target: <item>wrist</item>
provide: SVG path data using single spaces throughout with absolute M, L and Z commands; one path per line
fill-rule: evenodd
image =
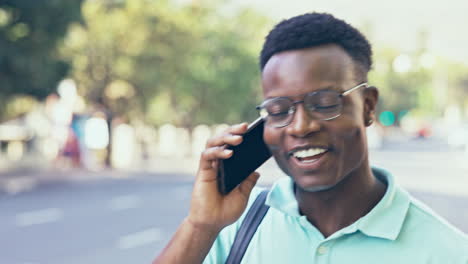
M 217 236 L 222 229 L 224 228 L 223 226 L 219 226 L 213 223 L 202 223 L 193 219 L 189 216 L 187 216 L 184 220 L 184 224 L 191 230 L 195 233 L 200 233 Z

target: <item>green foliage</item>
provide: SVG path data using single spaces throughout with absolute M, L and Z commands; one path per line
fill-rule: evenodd
M 49 94 L 66 74 L 69 68 L 68 64 L 57 56 L 56 47 L 65 34 L 68 26 L 71 22 L 80 21 L 80 10 L 81 0 L 72 1 L 50 0 L 37 0 L 33 1 L 23 0 L 2 0 L 0 4 L 0 77 L 1 95 L 4 99 L 17 94 L 27 94 L 40 99 Z
M 380 96 L 378 108 L 379 112 L 384 111 L 391 111 L 395 113 L 399 113 L 413 109 L 419 109 L 427 113 L 434 113 L 435 101 L 433 97 L 432 86 L 433 71 L 432 71 L 414 63 L 418 58 L 418 54 L 411 57 L 413 63 L 407 72 L 396 72 L 393 64 L 400 52 L 392 49 L 378 49 L 375 55 L 375 68 L 370 74 L 369 78 L 371 84 L 379 88 Z
M 257 64 L 257 54 L 261 40 L 267 20 L 261 16 L 249 10 L 244 10 L 232 17 L 221 17 L 216 6 L 209 8 L 193 5 L 178 7 L 167 1 L 160 1 L 156 4 L 150 5 L 144 0 L 121 1 L 120 5 L 109 5 L 102 1 L 87 1 L 83 6 L 84 25 L 76 25 L 72 28 L 61 54 L 73 61 L 73 77 L 78 81 L 80 90 L 91 101 L 101 101 L 117 115 L 126 115 L 132 118 L 141 117 L 154 124 L 169 122 L 189 128 L 201 123 L 236 122 L 253 119 L 254 107 L 259 99 L 259 72 Z M 117 81 L 126 82 L 133 92 L 129 96 L 121 95 L 116 97 L 111 84 Z
M 250 9 L 227 13 L 223 1 L 214 0 L 196 1 L 183 5 L 170 0 L 95 0 L 91 1 L 35 0 L 2 0 L 0 4 L 0 105 L 14 97 L 25 95 L 42 98 L 54 90 L 58 82 L 66 76 L 76 80 L 80 94 L 84 95 L 90 104 L 96 103 L 106 106 L 114 115 L 143 120 L 155 125 L 169 122 L 192 129 L 196 124 L 233 123 L 253 120 L 257 114 L 254 108 L 261 100 L 260 75 L 257 59 L 263 39 L 272 23 L 263 16 Z M 468 84 L 466 67 L 439 62 L 436 67 L 428 68 L 414 63 L 411 69 L 403 73 L 394 72 L 393 61 L 401 53 L 394 49 L 380 48 L 375 53 L 375 70 L 371 72 L 370 83 L 379 88 L 381 100 L 378 111 L 392 110 L 395 114 L 405 110 L 418 109 L 424 113 L 440 114 L 447 103 L 467 104 Z M 421 58 L 424 48 L 419 53 L 409 54 L 415 63 Z

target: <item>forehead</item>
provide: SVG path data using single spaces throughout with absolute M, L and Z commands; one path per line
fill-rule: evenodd
M 265 97 L 285 96 L 292 96 L 323 89 L 331 89 L 342 90 L 354 84 L 355 78 L 354 64 L 350 56 L 340 47 L 333 44 L 304 49 L 281 52 L 272 56 L 265 66 L 262 75 L 262 82 L 263 92 Z

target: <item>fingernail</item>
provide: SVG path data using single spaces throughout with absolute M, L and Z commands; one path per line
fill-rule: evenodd
M 224 151 L 223 149 L 223 153 L 227 155 L 231 154 L 233 151 L 229 149 L 225 149 Z
M 242 136 L 238 135 L 234 135 L 232 136 L 234 140 L 238 140 L 242 138 Z

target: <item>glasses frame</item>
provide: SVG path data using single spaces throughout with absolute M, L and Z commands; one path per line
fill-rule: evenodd
M 260 112 L 260 116 L 265 120 L 268 116 L 269 115 L 266 111 L 265 108 L 265 104 L 272 100 L 278 99 L 281 98 L 285 98 L 293 102 L 291 106 L 288 110 L 288 116 L 293 116 L 295 113 L 297 109 L 296 105 L 304 102 L 305 97 L 311 94 L 315 94 L 321 91 L 316 91 L 314 92 L 304 94 L 303 98 L 302 100 L 294 101 L 292 100 L 288 97 L 278 97 L 270 98 L 266 100 L 260 105 L 256 106 L 256 109 Z M 363 87 L 368 88 L 366 87 L 370 87 L 366 81 L 355 86 L 340 93 L 341 92 L 336 92 L 338 94 L 339 98 L 343 98 L 343 97 L 360 88 Z M 335 116 L 328 118 L 323 119 L 319 119 L 319 120 L 328 121 L 334 119 L 338 117 L 342 114 L 341 110 L 343 109 L 341 108 L 340 109 L 340 113 Z M 276 126 L 272 126 L 272 127 L 279 128 L 285 127 L 289 125 L 292 121 L 295 118 L 290 118 L 290 120 L 283 125 Z M 332 90 L 322 90 L 325 91 L 331 91 L 335 92 L 336 91 Z M 340 108 L 341 107 L 342 107 L 342 102 L 341 104 Z M 267 122 L 264 123 L 267 124 Z M 272 125 L 267 125 L 270 126 Z

